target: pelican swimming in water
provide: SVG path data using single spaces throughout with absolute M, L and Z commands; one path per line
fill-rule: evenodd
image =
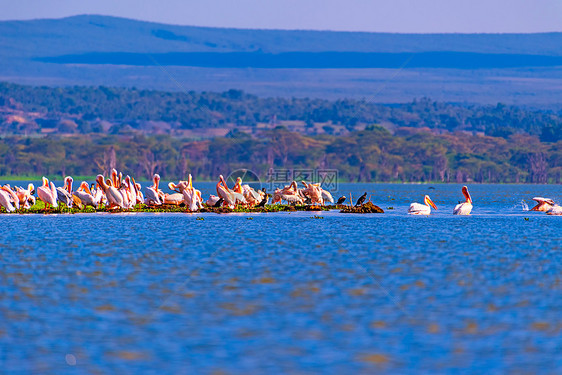
M 431 211 L 431 207 L 433 207 L 437 211 L 437 207 L 428 195 L 425 195 L 424 200 L 424 204 L 416 203 L 412 203 L 409 208 L 408 210 L 408 214 L 419 215 L 430 215 Z
M 555 204 L 547 211 L 546 210 L 547 215 L 562 215 L 562 206 Z
M 455 206 L 453 213 L 455 215 L 470 215 L 473 206 L 472 203 L 472 199 L 468 191 L 467 185 L 462 187 L 462 192 L 465 197 L 466 201 Z
M 534 197 L 533 200 L 537 201 L 537 205 L 533 207 L 530 211 L 537 211 L 546 212 L 550 210 L 555 204 L 555 203 L 552 199 L 540 197 Z
M 52 182 L 49 183 L 48 179 L 46 177 L 42 177 L 43 185 L 37 188 L 37 194 L 40 200 L 44 202 L 47 209 L 50 205 L 54 208 L 58 207 L 57 196 L 57 192 L 54 183 Z

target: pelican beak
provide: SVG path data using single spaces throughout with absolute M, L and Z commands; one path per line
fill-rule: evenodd
M 428 199 L 428 202 L 431 206 L 433 208 L 436 210 L 438 210 L 436 206 L 432 200 L 430 199 Z
M 464 197 L 465 195 L 466 201 L 472 204 L 472 200 L 470 195 L 466 186 L 463 186 L 462 190 Z

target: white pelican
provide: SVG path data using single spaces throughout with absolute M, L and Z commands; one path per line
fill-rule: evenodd
M 209 199 L 205 202 L 206 205 L 212 207 L 221 199 L 219 196 L 214 195 L 210 195 Z
M 546 212 L 549 215 L 562 215 L 562 206 L 555 204 Z
M 112 185 L 112 181 L 108 178 L 106 183 L 103 175 L 98 175 L 96 179 L 97 183 L 104 192 L 108 203 L 110 208 L 116 207 L 124 209 L 125 208 L 124 204 L 123 195 Z
M 334 199 L 330 192 L 321 188 L 322 192 L 322 196 L 323 200 L 333 204 L 334 203 Z
M 42 200 L 45 204 L 46 209 L 50 206 L 54 208 L 58 207 L 57 194 L 55 186 L 53 182 L 49 183 L 48 178 L 42 177 L 43 185 L 37 188 L 37 194 L 40 200 Z
M 416 203 L 411 203 L 411 204 L 408 210 L 408 214 L 419 215 L 430 215 L 431 211 L 431 207 L 433 207 L 437 211 L 437 207 L 428 195 L 425 195 L 424 200 L 424 204 Z
M 220 177 L 222 181 L 224 186 L 229 190 L 234 197 L 236 201 L 236 204 L 247 204 L 247 201 L 242 192 L 241 184 L 241 180 L 242 181 L 240 177 L 238 177 L 233 189 L 229 189 L 222 175 Z
M 160 205 L 162 204 L 161 197 L 159 190 L 159 185 L 160 177 L 158 174 L 154 174 L 153 179 L 153 186 L 145 188 L 145 204 L 150 205 Z
M 82 182 L 78 190 L 73 193 L 73 196 L 78 198 L 84 206 L 90 205 L 91 206 L 97 209 L 99 201 L 98 203 L 95 199 L 95 198 L 91 192 L 87 182 Z
M 232 190 L 236 193 L 242 194 L 245 200 L 249 205 L 254 206 L 260 203 L 263 198 L 261 192 L 257 192 L 251 187 L 248 184 L 242 185 L 242 180 L 239 176 L 236 181 L 235 185 Z
M 64 183 L 63 187 L 58 187 L 56 188 L 58 201 L 63 203 L 68 207 L 72 207 L 73 200 L 72 199 L 72 190 L 71 186 L 73 181 L 72 177 L 68 176 L 64 178 Z
M 282 189 L 275 189 L 273 197 L 272 204 L 274 204 L 283 200 L 284 200 L 291 204 L 303 204 L 304 202 L 302 197 L 300 196 L 296 181 L 294 181 L 288 186 L 286 186 Z
M 555 204 L 555 203 L 552 199 L 540 197 L 535 197 L 533 198 L 537 203 L 538 204 L 529 211 L 537 211 L 546 212 L 550 210 Z
M 227 186 L 222 175 L 219 176 L 219 181 L 216 186 L 217 195 L 221 198 L 223 198 L 223 205 L 225 205 L 231 208 L 234 208 L 236 203 L 236 198 Z
M 462 188 L 462 192 L 466 199 L 465 202 L 456 205 L 453 211 L 453 214 L 458 215 L 469 215 L 471 211 L 473 206 L 472 204 L 472 200 L 470 194 L 469 194 L 467 186 L 463 186 Z
M 0 206 L 4 207 L 5 208 L 7 212 L 13 212 L 17 209 L 16 208 L 14 204 L 12 195 L 10 193 L 8 188 L 1 186 L 0 187 Z
M 175 190 L 179 187 L 172 182 L 169 182 L 168 186 L 170 190 L 177 191 L 176 193 L 169 194 L 165 194 L 164 197 L 163 203 L 165 204 L 174 205 L 178 206 L 185 203 L 184 197 L 182 193 L 177 190 Z
M 20 187 L 16 187 L 16 194 L 19 200 L 20 206 L 26 209 L 30 208 L 35 204 L 36 200 L 34 196 L 33 195 L 35 191 L 34 185 L 31 182 L 26 190 Z

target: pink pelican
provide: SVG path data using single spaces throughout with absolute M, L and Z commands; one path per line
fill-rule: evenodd
M 45 204 L 46 209 L 50 206 L 54 208 L 58 207 L 57 198 L 57 192 L 54 183 L 52 182 L 49 183 L 48 179 L 46 177 L 42 177 L 43 185 L 37 188 L 37 194 L 40 200 L 42 200 Z

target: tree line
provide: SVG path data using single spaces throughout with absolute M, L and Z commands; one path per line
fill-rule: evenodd
M 0 109 L 19 110 L 30 115 L 26 121 L 16 121 L 14 116 L 0 116 L 0 133 L 5 135 L 20 134 L 29 135 L 50 129 L 48 133 L 81 134 L 99 134 L 118 133 L 125 128 L 144 134 L 154 133 L 153 126 L 147 129 L 146 122 L 164 123 L 171 129 L 199 129 L 229 127 L 234 129 L 238 126 L 255 127 L 260 123 L 275 123 L 279 121 L 302 121 L 308 125 L 327 123 L 343 126 L 349 131 L 361 130 L 370 125 L 382 124 L 391 129 L 403 127 L 428 128 L 441 133 L 465 131 L 507 139 L 514 134 L 528 134 L 536 136 L 543 142 L 556 142 L 562 139 L 562 114 L 549 111 L 532 110 L 503 104 L 491 105 L 465 105 L 437 102 L 424 98 L 397 105 L 387 105 L 372 103 L 366 100 L 345 99 L 332 101 L 321 99 L 299 98 L 262 98 L 237 90 L 230 90 L 222 93 L 206 92 L 167 92 L 130 88 L 94 87 L 35 87 L 0 82 Z
M 338 169 L 340 180 L 364 182 L 445 182 L 560 183 L 562 179 L 562 139 L 555 142 L 541 142 L 538 136 L 516 133 L 503 137 L 470 134 L 463 132 L 436 134 L 424 129 L 402 128 L 394 134 L 379 126 L 369 126 L 366 130 L 354 131 L 345 136 L 321 135 L 309 136 L 289 131 L 282 127 L 264 130 L 256 137 L 240 132 L 232 132 L 228 136 L 201 140 L 185 140 L 166 135 L 150 136 L 139 135 L 125 136 L 98 134 L 75 136 L 22 137 L 14 136 L 0 138 L 0 176 L 60 176 L 67 175 L 93 176 L 101 172 L 107 173 L 113 167 L 135 176 L 149 178 L 156 172 L 164 179 L 181 179 L 190 173 L 200 180 L 215 180 L 219 174 L 227 175 L 233 170 L 247 168 L 265 177 L 270 168 L 323 168 Z

